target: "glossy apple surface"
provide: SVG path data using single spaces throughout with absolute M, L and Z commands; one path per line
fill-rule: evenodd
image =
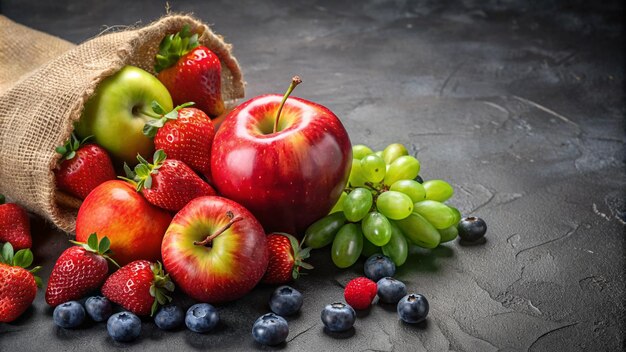
M 303 99 L 292 97 L 287 99 L 278 123 L 277 133 L 272 131 L 277 110 L 283 97 L 279 95 L 265 95 L 251 99 L 235 109 L 225 118 L 214 139 L 211 162 L 213 182 L 221 194 L 242 204 L 254 214 L 268 232 L 284 232 L 301 236 L 308 225 L 327 214 L 338 199 L 346 184 L 351 165 L 352 155 L 348 134 L 338 118 L 328 108 Z
M 76 124 L 76 133 L 82 137 L 93 135 L 93 141 L 106 149 L 116 160 L 126 162 L 133 165 L 137 163 L 136 157 L 138 153 L 144 156 L 152 155 L 154 151 L 154 145 L 152 139 L 144 135 L 142 131 L 146 122 L 152 118 L 151 102 L 155 100 L 168 112 L 173 108 L 172 99 L 167 89 L 158 79 L 148 72 L 133 66 L 126 66 L 118 72 L 102 81 L 86 104 L 82 116 Z
M 97 233 L 99 239 L 106 235 L 110 240 L 113 253 L 112 257 L 121 265 L 140 259 L 146 259 L 153 262 L 160 259 L 161 241 L 172 219 L 171 215 L 166 211 L 152 205 L 128 183 L 120 180 L 111 180 L 103 183 L 94 189 L 85 199 L 79 209 L 76 224 L 76 240 L 80 242 L 86 242 L 90 234 Z
M 230 200 L 215 196 L 207 196 L 194 199 L 176 214 L 163 239 L 162 246 L 162 255 L 164 267 L 179 288 L 191 297 L 202 302 L 217 303 L 238 299 L 251 290 L 260 280 L 265 272 L 269 258 L 266 246 L 266 236 L 261 225 L 250 212 L 240 205 Z M 217 235 L 215 238 L 204 244 L 199 243 L 211 235 Z M 230 223 L 230 227 L 220 233 Z

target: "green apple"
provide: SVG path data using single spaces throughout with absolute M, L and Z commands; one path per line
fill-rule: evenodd
M 86 104 L 81 117 L 75 127 L 76 133 L 82 137 L 93 135 L 95 142 L 106 149 L 115 159 L 132 164 L 137 164 L 137 153 L 147 157 L 154 152 L 153 140 L 142 133 L 145 124 L 148 120 L 159 117 L 151 109 L 151 101 L 157 101 L 167 112 L 173 109 L 172 99 L 166 87 L 154 76 L 148 72 L 133 66 L 125 66 L 118 72 L 102 81 Z

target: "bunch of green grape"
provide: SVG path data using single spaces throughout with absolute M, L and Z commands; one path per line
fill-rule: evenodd
M 352 166 L 347 187 L 336 204 L 328 215 L 312 224 L 305 232 L 304 243 L 314 249 L 332 244 L 331 257 L 337 267 L 346 268 L 354 264 L 360 255 L 367 256 L 381 252 L 392 259 L 397 266 L 404 264 L 408 256 L 409 243 L 425 248 L 435 248 L 441 243 L 455 239 L 458 234 L 456 225 L 462 217 L 457 209 L 443 203 L 453 196 L 454 190 L 450 184 L 442 180 L 429 180 L 424 182 L 419 175 L 420 163 L 415 157 L 411 156 L 402 144 L 389 144 L 383 151 L 376 152 L 364 145 L 354 145 Z

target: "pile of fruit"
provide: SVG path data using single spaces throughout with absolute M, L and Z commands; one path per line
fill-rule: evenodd
M 168 331 L 184 324 L 197 334 L 213 330 L 220 318 L 213 304 L 239 299 L 259 284 L 284 284 L 299 277 L 300 269 L 313 269 L 304 261 L 312 250 L 332 244 L 331 257 L 340 269 L 354 265 L 361 254 L 369 258 L 364 265 L 365 278 L 357 278 L 345 286 L 345 303 L 333 303 L 322 310 L 322 321 L 329 331 L 345 331 L 353 326 L 356 309 L 367 309 L 378 294 L 381 302 L 396 304 L 400 319 L 411 324 L 424 320 L 428 312 L 428 303 L 422 295 L 407 293 L 406 285 L 392 278 L 396 267 L 405 264 L 410 243 L 430 249 L 459 236 L 473 241 L 483 237 L 487 226 L 478 218 L 461 219 L 460 211 L 443 203 L 453 195 L 453 187 L 441 180 L 423 181 L 419 175 L 420 164 L 401 144 L 393 144 L 378 153 L 363 145 L 351 146 L 347 132 L 337 117 L 324 106 L 289 95 L 302 80 L 295 76 L 285 95 L 260 95 L 227 112 L 220 94 L 221 64 L 216 55 L 198 43 L 198 35 L 186 28 L 162 39 L 155 61 L 156 75 L 128 65 L 102 82 L 87 103 L 69 141 L 55 150 L 62 156 L 54 171 L 59 191 L 82 200 L 76 220 L 76 241 L 58 257 L 46 285 L 45 300 L 54 309 L 53 322 L 63 328 L 78 328 L 88 316 L 95 322 L 107 322 L 107 332 L 115 341 L 131 341 L 141 334 L 141 316 L 153 316 L 156 326 Z M 33 263 L 32 241 L 26 212 L 16 204 L 6 204 L 0 195 L 0 242 L 4 242 L 0 256 L 0 322 L 12 322 L 32 304 L 40 280 L 25 269 Z M 269 300 L 270 312 L 253 323 L 252 337 L 261 344 L 273 345 L 284 342 L 289 332 L 285 316 L 298 312 L 302 304 L 302 294 L 290 286 L 279 286 Z M 170 297 L 176 288 L 198 302 L 185 312 Z

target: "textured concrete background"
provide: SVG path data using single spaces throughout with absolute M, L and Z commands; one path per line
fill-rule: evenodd
M 303 312 L 290 320 L 288 343 L 278 348 L 297 351 L 358 350 L 399 351 L 445 350 L 464 351 L 616 351 L 624 349 L 625 290 L 624 275 L 625 176 L 623 3 L 593 5 L 583 1 L 422 1 L 416 2 L 371 0 L 354 2 L 317 1 L 213 2 L 171 1 L 173 11 L 193 12 L 232 42 L 248 83 L 247 98 L 270 92 L 282 93 L 292 75 L 300 74 L 305 81 L 294 94 L 326 105 L 342 119 L 354 143 L 366 143 L 378 150 L 390 142 L 404 142 L 421 161 L 423 177 L 449 179 L 457 191 L 451 202 L 465 214 L 481 215 L 489 225 L 486 244 L 466 247 L 454 242 L 431 251 L 415 250 L 397 275 L 413 291 L 427 295 L 432 309 L 425 324 L 414 326 L 399 323 L 394 308 L 377 305 L 360 314 L 353 331 L 345 335 L 326 335 L 318 315 L 325 304 L 342 299 L 342 285 L 362 273 L 362 260 L 353 268 L 341 271 L 331 266 L 327 249 L 315 252 L 311 261 L 317 268 L 294 285 L 306 295 Z M 83 41 L 114 25 L 146 24 L 164 14 L 163 1 L 63 1 L 3 0 L 0 9 L 11 19 L 75 42 Z M 222 320 L 219 330 L 202 336 L 185 330 L 165 334 L 146 321 L 140 340 L 126 347 L 133 350 L 171 351 L 187 349 L 260 350 L 249 335 L 254 318 L 266 312 L 270 287 L 258 287 L 245 299 L 219 307 Z M 0 324 L 0 351 L 112 350 L 122 346 L 108 339 L 103 323 L 72 331 L 56 329 L 40 290 L 33 308 L 14 324 Z M 58 254 L 68 245 L 65 234 L 55 232 L 35 218 L 36 257 L 44 267 L 42 275 L 45 281 Z M 193 303 L 181 298 L 184 307 Z

